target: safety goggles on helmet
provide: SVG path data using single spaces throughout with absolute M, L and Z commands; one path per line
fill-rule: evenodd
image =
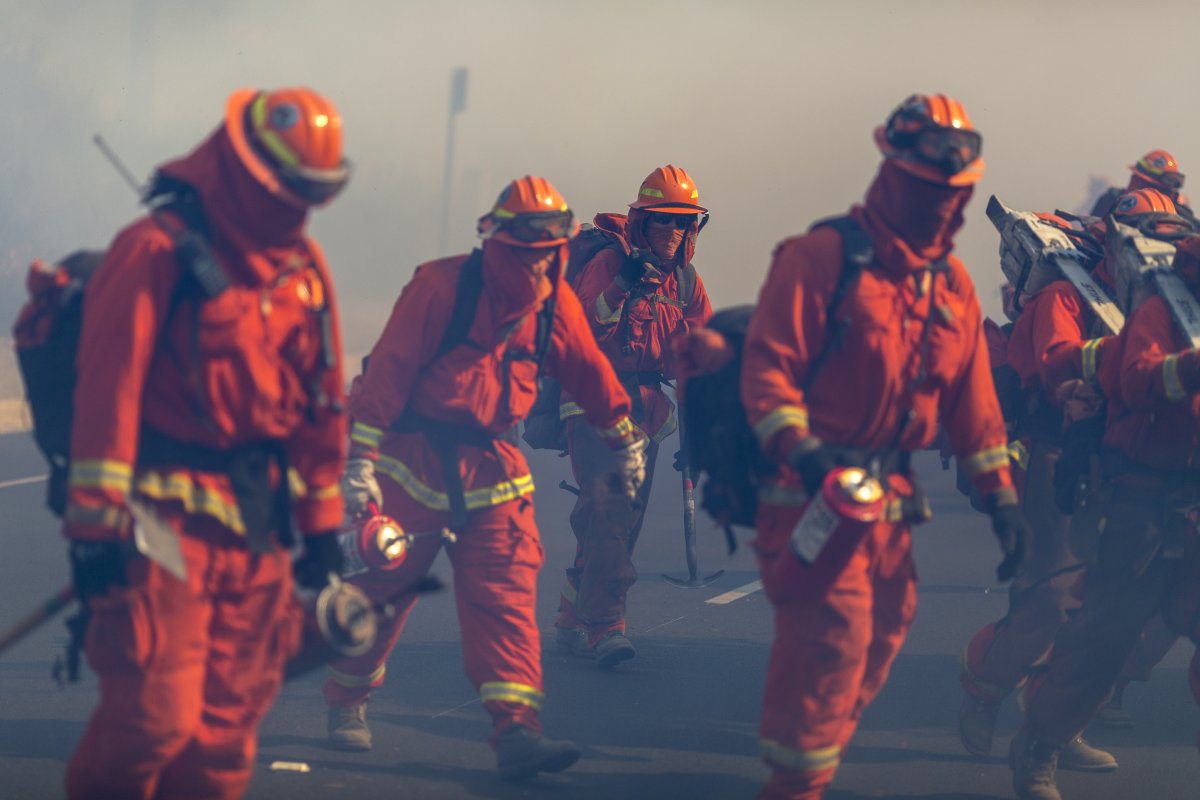
M 248 104 L 245 110 L 245 128 L 250 134 L 248 138 L 257 153 L 269 164 L 284 186 L 303 201 L 314 206 L 322 205 L 330 201 L 345 188 L 351 173 L 351 163 L 343 158 L 338 166 L 331 169 L 323 169 L 307 166 L 299 162 L 286 145 L 277 141 L 273 131 L 264 125 L 265 105 L 261 102 L 266 95 L 261 95 L 256 101 Z
M 682 229 L 688 229 L 696 220 L 699 214 L 679 214 L 655 212 L 650 212 L 647 217 L 648 221 L 654 224 L 664 226 L 672 226 Z
M 533 244 L 541 242 L 570 238 L 575 232 L 573 212 L 568 211 L 519 214 L 508 219 L 496 218 L 497 228 L 501 228 L 514 239 L 520 242 Z
M 926 127 L 911 135 L 911 152 L 918 159 L 935 167 L 947 175 L 956 175 L 981 156 L 982 138 L 978 131 L 944 127 Z
M 1183 174 L 1176 172 L 1164 172 L 1166 171 L 1149 176 L 1156 182 L 1170 190 L 1177 191 L 1183 187 L 1185 178 Z

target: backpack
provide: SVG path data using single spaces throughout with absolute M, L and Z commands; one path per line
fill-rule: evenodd
M 52 269 L 35 261 L 27 281 L 30 297 L 20 312 L 14 328 L 14 344 L 32 418 L 34 440 L 49 464 L 46 505 L 56 515 L 62 517 L 66 507 L 74 397 L 77 376 L 76 363 L 86 285 L 104 259 L 105 251 L 81 250 L 73 253 Z M 208 246 L 202 212 L 196 195 L 181 185 L 161 181 L 148 199 L 158 200 L 150 212 L 176 239 L 175 253 L 185 276 L 172 296 L 168 318 L 186 292 L 208 299 L 221 292 L 229 282 Z M 184 229 L 162 222 L 160 210 L 169 210 L 185 223 Z
M 757 511 L 758 491 L 761 482 L 776 472 L 776 466 L 763 454 L 747 416 L 739 393 L 744 340 L 754 311 L 753 306 L 738 306 L 717 312 L 706 327 L 722 335 L 735 353 L 734 358 L 719 371 L 688 378 L 681 402 L 681 421 L 687 433 L 687 459 L 693 474 L 700 476 L 701 506 L 725 531 L 732 548 L 735 541 L 730 528 L 734 525 L 753 527 Z M 843 240 L 843 264 L 826 311 L 826 334 L 823 346 L 811 363 L 801 389 L 808 390 L 831 354 L 840 347 L 847 325 L 837 319 L 837 311 L 861 272 L 874 258 L 873 248 L 867 234 L 849 217 L 838 217 L 819 222 L 814 227 L 833 227 Z
M 561 386 L 556 380 L 548 377 L 539 379 L 538 395 L 525 421 L 522 437 L 532 449 L 545 449 L 566 452 L 567 448 L 565 426 L 560 418 Z M 625 244 L 617 235 L 589 224 L 584 224 L 579 233 L 570 241 L 565 281 L 574 288 L 583 269 L 604 249 L 618 249 L 627 258 L 634 254 L 626 254 Z M 695 288 L 697 278 L 694 266 L 690 263 L 676 270 L 680 296 L 690 298 Z M 621 325 L 627 324 L 623 315 Z

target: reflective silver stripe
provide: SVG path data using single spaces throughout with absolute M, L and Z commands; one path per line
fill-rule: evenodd
M 559 408 L 559 417 L 560 421 L 564 421 L 571 417 L 584 415 L 583 409 L 576 402 L 563 402 Z
M 1163 363 L 1163 378 L 1165 393 L 1168 400 L 1174 402 L 1179 402 L 1187 399 L 1188 395 L 1182 384 L 1179 373 L 1178 366 L 1179 354 L 1174 354 L 1166 357 Z
M 609 307 L 603 292 L 598 296 L 596 304 L 597 320 L 600 324 L 611 324 L 619 321 L 621 312 L 624 302 L 619 303 L 615 310 Z
M 765 447 L 773 436 L 779 431 L 787 427 L 795 427 L 806 433 L 808 432 L 809 419 L 807 409 L 798 406 L 784 405 L 773 410 L 757 422 L 754 426 L 754 432 L 761 445 Z
M 772 765 L 795 771 L 803 771 L 816 772 L 836 768 L 840 761 L 841 747 L 836 745 L 827 747 L 804 750 L 790 748 L 774 740 L 763 738 L 760 741 L 760 751 L 763 759 Z
M 125 462 L 109 459 L 87 459 L 71 461 L 68 481 L 71 488 L 98 488 L 110 490 L 123 494 L 128 492 L 132 477 L 132 466 Z
M 1009 457 L 1007 445 L 998 445 L 978 452 L 963 460 L 962 465 L 963 472 L 972 479 L 984 473 L 997 470 L 1009 466 Z
M 525 705 L 540 711 L 545 696 L 542 692 L 531 686 L 524 684 L 512 682 L 486 682 L 480 685 L 480 698 L 483 703 L 492 702 L 511 702 Z
M 597 429 L 597 433 L 602 437 L 608 439 L 623 439 L 632 435 L 636 429 L 631 419 L 627 416 L 625 416 L 613 426 L 607 429 Z

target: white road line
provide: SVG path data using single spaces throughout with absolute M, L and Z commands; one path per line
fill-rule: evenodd
M 656 630 L 684 619 L 686 615 L 684 615 L 652 627 L 642 632 L 644 633 L 648 633 Z
M 8 488 L 35 483 L 45 481 L 48 476 L 44 475 L 33 476 L 6 481 L 0 482 L 0 489 Z
M 449 709 L 443 711 L 431 717 L 432 719 L 436 719 L 476 703 L 480 702 L 480 698 L 476 697 L 476 698 Z
M 762 583 L 759 579 L 753 582 L 712 598 L 706 601 L 707 604 L 727 604 L 756 592 L 763 588 Z

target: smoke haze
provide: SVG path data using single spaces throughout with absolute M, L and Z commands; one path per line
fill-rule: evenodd
M 648 2 L 351 2 L 117 0 L 105 3 L 0 1 L 0 92 L 7 116 L 0 168 L 0 309 L 11 320 L 23 298 L 23 273 L 31 256 L 57 258 L 82 245 L 100 246 L 137 213 L 134 197 L 89 143 L 101 131 L 140 176 L 198 143 L 220 121 L 226 96 L 237 86 L 312 85 L 340 105 L 355 175 L 344 196 L 312 221 L 338 279 L 350 352 L 368 349 L 413 267 L 436 252 L 450 73 L 460 64 L 471 70 L 466 110 L 458 119 L 450 250 L 463 252 L 474 242 L 474 221 L 508 179 L 527 173 L 549 176 L 584 220 L 599 211 L 624 210 L 646 172 L 671 161 L 693 174 L 712 215 L 695 259 L 717 307 L 755 298 L 775 243 L 860 199 L 879 162 L 870 132 L 908 93 L 942 91 L 961 98 L 984 137 L 988 174 L 979 185 L 958 244 L 989 314 L 999 314 L 996 236 L 983 211 L 993 192 L 1015 209 L 1078 208 L 1093 174 L 1124 184 L 1127 164 L 1156 146 L 1172 151 L 1186 173 L 1200 157 L 1191 144 L 1197 116 L 1189 97 L 1198 71 L 1187 33 L 1199 30 L 1200 10 L 1191 5 L 1096 2 Z

